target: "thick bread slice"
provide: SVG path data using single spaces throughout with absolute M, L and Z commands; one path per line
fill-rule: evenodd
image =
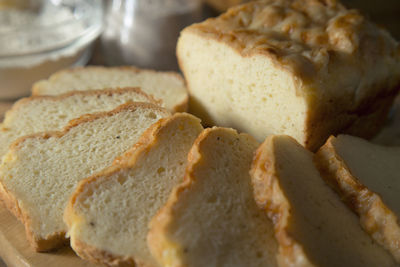
M 136 148 L 120 157 L 113 166 L 96 175 L 81 182 L 71 199 L 65 212 L 64 219 L 69 227 L 69 234 L 71 238 L 71 246 L 82 258 L 112 266 L 158 266 L 147 247 L 146 239 L 149 221 L 160 207 L 165 203 L 173 187 L 179 182 L 183 180 L 187 159 L 187 155 L 196 138 L 203 129 L 198 118 L 184 113 L 177 113 L 171 117 L 161 120 L 146 131 L 140 140 Z
M 46 251 L 57 247 L 66 241 L 65 237 L 66 227 L 63 221 L 63 213 L 70 195 L 74 190 L 79 181 L 111 165 L 114 159 L 136 144 L 143 132 L 152 124 L 161 118 L 171 115 L 168 111 L 150 103 L 136 103 L 123 105 L 112 111 L 81 116 L 81 118 L 71 121 L 63 131 L 42 133 L 20 138 L 11 145 L 0 166 L 0 196 L 6 204 L 7 208 L 11 211 L 24 223 L 28 240 L 37 251 Z
M 89 91 L 77 91 L 68 93 L 58 96 L 35 96 L 22 99 L 15 103 L 11 109 L 7 112 L 4 120 L 0 127 L 0 158 L 6 153 L 10 144 L 19 137 L 35 133 L 47 131 L 56 131 L 61 130 L 71 120 L 79 117 L 85 114 L 103 111 L 109 111 L 114 109 L 120 105 L 130 102 L 142 102 L 157 103 L 153 98 L 147 95 L 137 88 L 124 88 L 120 89 Z
M 324 146 L 322 146 L 314 158 L 322 175 L 331 186 L 340 193 L 342 198 L 359 216 L 362 227 L 378 242 L 391 252 L 400 264 L 400 228 L 399 224 L 400 212 L 400 147 L 386 147 L 373 144 L 360 138 L 346 135 L 340 135 L 336 138 L 331 136 Z
M 279 243 L 279 261 L 281 266 L 322 266 L 326 267 L 349 266 L 392 266 L 396 265 L 390 254 L 377 244 L 363 231 L 358 222 L 358 218 L 346 206 L 337 195 L 323 180 L 313 162 L 313 154 L 305 149 L 290 136 L 269 136 L 257 151 L 251 172 L 257 203 L 265 209 L 274 222 L 276 235 Z
M 157 99 L 162 100 L 166 108 L 174 112 L 187 110 L 188 95 L 184 80 L 178 73 L 172 72 L 159 72 L 151 70 L 143 70 L 133 67 L 105 67 L 91 66 L 88 67 L 69 69 L 57 72 L 51 76 L 48 80 L 42 80 L 34 84 L 32 91 L 32 95 L 56 95 L 75 90 L 87 90 L 111 88 L 124 87 L 140 87 L 145 93 L 153 96 Z
M 153 219 L 150 225 L 148 243 L 153 254 L 164 267 L 191 267 L 216 266 L 220 267 L 251 266 L 276 266 L 277 243 L 273 236 L 273 228 L 272 224 L 263 211 L 258 208 L 254 200 L 249 173 L 253 153 L 259 144 L 248 134 L 239 134 L 232 129 L 220 128 L 206 129 L 200 136 L 199 136 L 189 154 L 189 161 L 184 181 L 174 189 L 167 203 Z

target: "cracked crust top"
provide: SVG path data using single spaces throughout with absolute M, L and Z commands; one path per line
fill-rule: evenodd
M 386 62 L 392 58 L 400 59 L 400 48 L 398 44 L 388 33 L 364 18 L 358 11 L 346 9 L 339 1 L 333 0 L 264 0 L 238 6 L 232 8 L 217 18 L 209 19 L 202 23 L 191 26 L 185 31 L 192 31 L 213 38 L 230 45 L 244 56 L 250 56 L 254 54 L 261 54 L 266 55 L 278 61 L 285 67 L 304 77 L 312 78 L 317 74 L 329 70 L 329 66 L 336 62 L 343 63 L 347 61 L 358 63 L 365 62 L 359 65 L 360 70 L 372 67 L 375 60 L 382 56 Z M 398 63 L 396 69 L 400 68 Z

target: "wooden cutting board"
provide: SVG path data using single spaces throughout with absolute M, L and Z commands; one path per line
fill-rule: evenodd
M 67 267 L 94 267 L 99 265 L 92 264 L 79 258 L 72 250 L 70 247 L 65 247 L 57 251 L 50 253 L 37 253 L 33 251 L 26 240 L 24 227 L 19 221 L 0 204 L 0 256 L 8 267 Z

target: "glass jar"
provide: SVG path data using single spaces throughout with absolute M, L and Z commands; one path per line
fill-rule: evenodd
M 106 65 L 135 65 L 139 67 L 156 69 L 161 70 L 177 70 L 178 67 L 175 54 L 176 42 L 180 31 L 187 26 L 202 19 L 202 4 L 201 0 L 115 0 L 107 2 L 106 13 L 106 23 L 105 30 L 101 38 L 101 50 L 103 54 Z

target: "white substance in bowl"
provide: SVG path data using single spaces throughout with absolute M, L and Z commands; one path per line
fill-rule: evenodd
M 0 99 L 13 99 L 30 94 L 31 84 L 40 79 L 46 78 L 55 71 L 72 66 L 86 64 L 90 56 L 90 44 L 97 38 L 101 31 L 102 21 L 102 12 L 100 0 L 87 0 L 85 1 L 66 1 L 69 5 L 65 4 L 55 5 L 50 1 L 44 1 L 39 9 L 15 9 L 11 8 L 0 10 Z

